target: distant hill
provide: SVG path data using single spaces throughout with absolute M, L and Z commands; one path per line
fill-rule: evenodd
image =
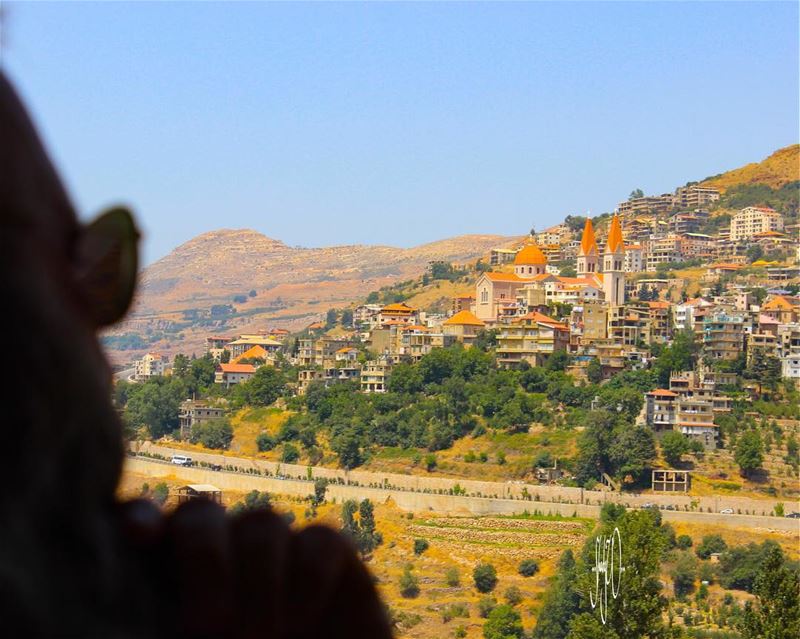
M 730 188 L 742 185 L 755 185 L 760 184 L 768 186 L 773 189 L 779 189 L 788 183 L 800 180 L 800 144 L 795 144 L 778 150 L 762 161 L 751 163 L 739 168 L 731 170 L 721 174 L 707 178 L 700 183 L 704 186 L 717 188 L 724 193 Z
M 409 248 L 361 245 L 309 248 L 292 247 L 255 231 L 225 229 L 198 235 L 142 271 L 136 305 L 128 319 L 105 336 L 106 348 L 117 363 L 128 361 L 145 350 L 202 352 L 204 335 L 214 332 L 225 334 L 279 326 L 295 330 L 319 318 L 331 307 L 343 307 L 362 300 L 371 292 L 385 286 L 420 276 L 431 261 L 440 260 L 456 263 L 470 262 L 487 255 L 492 247 L 505 245 L 516 239 L 497 235 L 464 235 Z

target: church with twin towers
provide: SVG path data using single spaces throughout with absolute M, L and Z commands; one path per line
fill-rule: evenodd
M 619 307 L 625 304 L 625 249 L 619 217 L 615 214 L 611 221 L 604 249 L 601 254 L 591 219 L 586 220 L 577 254 L 575 278 L 555 274 L 548 266 L 547 258 L 533 239 L 517 253 L 513 262 L 513 272 L 493 271 L 484 273 L 478 278 L 473 309 L 474 315 L 489 326 L 517 316 L 527 300 L 527 306 L 543 306 L 553 302 L 583 303 L 588 301 L 603 302 L 610 307 Z

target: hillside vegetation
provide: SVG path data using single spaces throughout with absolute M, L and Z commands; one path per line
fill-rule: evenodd
M 768 186 L 773 189 L 779 189 L 786 184 L 800 179 L 800 144 L 794 144 L 778 150 L 762 161 L 753 163 L 707 178 L 701 182 L 702 186 L 717 188 L 724 193 L 734 186 L 759 184 Z

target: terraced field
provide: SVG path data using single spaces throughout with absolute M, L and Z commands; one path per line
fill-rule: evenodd
M 476 564 L 487 561 L 496 567 L 499 581 L 491 596 L 503 602 L 505 593 L 512 585 L 519 589 L 523 598 L 519 606 L 526 629 L 533 627 L 537 608 L 548 578 L 553 574 L 557 559 L 566 547 L 578 551 L 594 525 L 590 520 L 535 515 L 515 517 L 450 517 L 428 516 L 409 519 L 403 514 L 384 506 L 376 510 L 386 542 L 379 548 L 370 564 L 378 579 L 382 593 L 399 621 L 397 631 L 398 637 L 452 637 L 462 626 L 468 637 L 481 638 L 483 621 L 479 615 L 477 605 L 483 595 L 476 590 L 472 581 L 472 571 Z M 419 577 L 421 594 L 415 598 L 404 598 L 400 595 L 398 581 L 407 562 L 413 564 L 412 573 Z M 518 565 L 524 559 L 535 559 L 541 570 L 532 577 L 526 578 L 518 574 Z M 417 558 L 412 550 L 414 539 L 425 539 L 430 545 L 429 549 Z M 453 567 L 460 572 L 459 586 L 448 586 L 445 582 L 445 573 Z M 454 611 L 469 614 L 450 618 Z

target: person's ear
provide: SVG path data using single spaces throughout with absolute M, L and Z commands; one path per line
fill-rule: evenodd
M 131 213 L 125 207 L 114 207 L 103 213 L 92 222 L 82 228 L 77 247 L 77 280 L 89 313 L 96 327 L 104 327 L 119 321 L 130 307 L 136 283 L 138 267 L 138 241 L 140 236 Z

